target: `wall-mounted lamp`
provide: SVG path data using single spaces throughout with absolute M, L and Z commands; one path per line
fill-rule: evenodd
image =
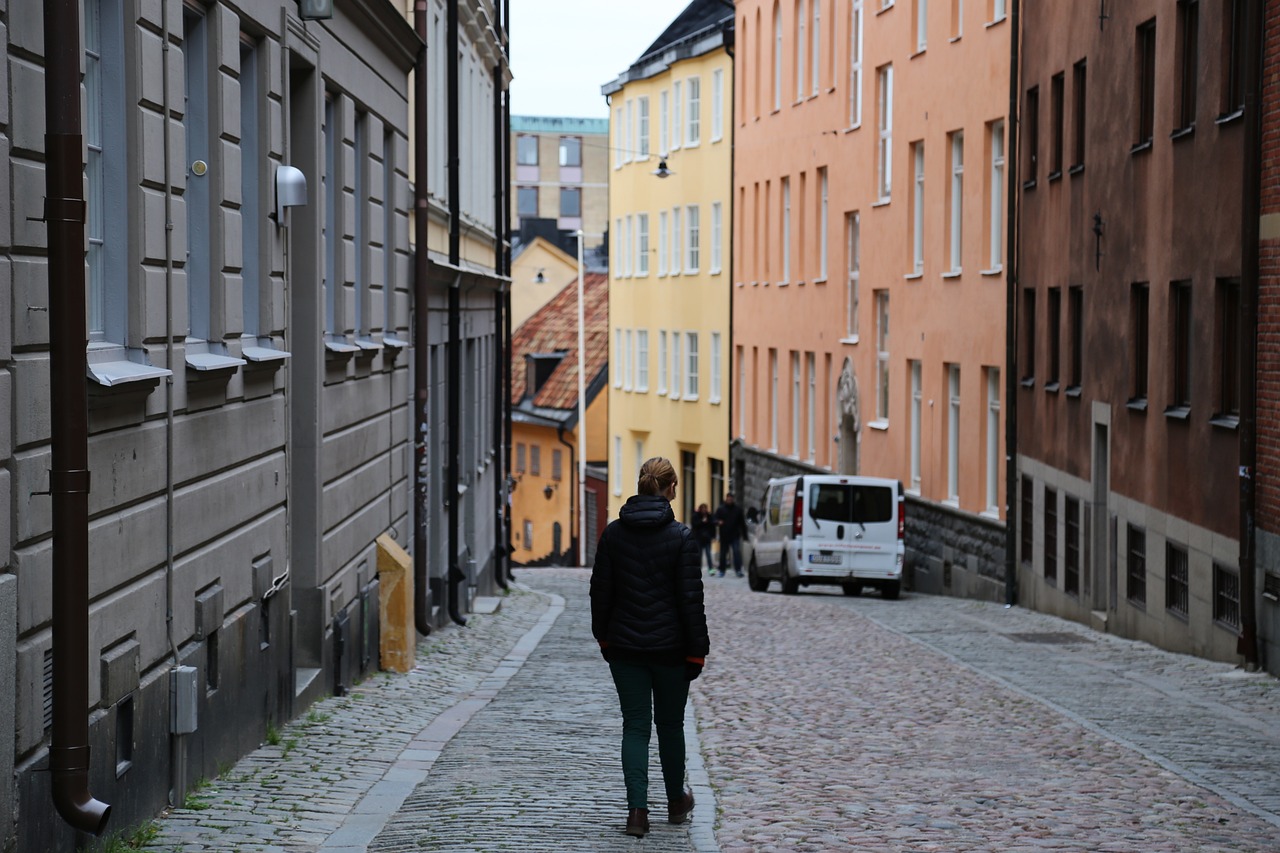
M 651 174 L 664 179 L 676 173 L 668 168 L 667 162 L 665 158 L 661 158 L 658 167 Z
M 284 215 L 285 209 L 289 207 L 305 205 L 307 201 L 307 188 L 305 175 L 297 167 L 282 165 L 276 169 L 275 178 L 276 201 L 275 208 L 275 218 L 278 226 L 285 226 Z
M 299 0 L 299 17 L 303 20 L 319 20 L 332 19 L 334 14 L 334 5 L 333 0 Z
M 547 484 L 543 490 L 544 497 L 548 500 L 552 498 L 555 492 L 555 487 L 551 484 Z
M 534 284 L 545 284 L 547 280 L 543 269 L 539 269 L 533 280 Z

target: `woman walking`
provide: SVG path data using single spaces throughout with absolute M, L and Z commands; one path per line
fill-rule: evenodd
M 631 496 L 600 537 L 591 579 L 592 630 L 609 665 L 618 694 L 623 718 L 621 758 L 628 802 L 627 834 L 642 838 L 649 830 L 648 763 L 651 729 L 656 726 L 669 823 L 684 823 L 694 808 L 692 792 L 684 788 L 685 752 L 683 726 L 690 681 L 700 675 L 710 645 L 705 615 L 699 547 L 690 530 L 675 520 L 670 503 L 677 487 L 676 472 L 668 459 L 657 457 L 645 461 L 639 474 L 638 494 Z

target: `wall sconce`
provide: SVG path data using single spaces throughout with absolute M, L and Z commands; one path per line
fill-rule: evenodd
M 552 498 L 556 490 L 552 484 L 547 484 L 543 490 L 544 497 L 548 500 Z
M 307 201 L 307 188 L 305 175 L 297 167 L 282 165 L 276 169 L 275 178 L 275 186 L 276 194 L 275 215 L 277 226 L 285 226 L 284 215 L 285 209 L 289 207 L 305 205 Z
M 651 174 L 663 179 L 664 179 L 676 173 L 669 169 L 665 158 L 661 158 L 658 167 Z
M 333 0 L 299 0 L 299 17 L 303 20 L 323 20 L 332 19 L 334 14 L 333 9 L 334 5 Z
M 547 280 L 543 269 L 539 269 L 533 280 L 534 284 L 545 284 Z

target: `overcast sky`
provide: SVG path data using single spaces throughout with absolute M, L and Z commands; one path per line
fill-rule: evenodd
M 511 65 L 514 78 L 511 86 L 512 114 L 523 115 L 608 118 L 609 110 L 600 88 L 628 68 L 687 6 L 690 0 L 644 0 L 640 2 L 619 2 L 615 0 L 510 0 Z

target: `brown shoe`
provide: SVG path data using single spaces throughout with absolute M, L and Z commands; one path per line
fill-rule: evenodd
M 627 834 L 641 839 L 650 829 L 648 809 L 634 808 L 629 810 L 626 827 Z
M 694 798 L 691 790 L 686 790 L 680 799 L 669 803 L 668 810 L 668 821 L 672 824 L 679 824 L 683 823 L 688 819 L 694 808 Z

